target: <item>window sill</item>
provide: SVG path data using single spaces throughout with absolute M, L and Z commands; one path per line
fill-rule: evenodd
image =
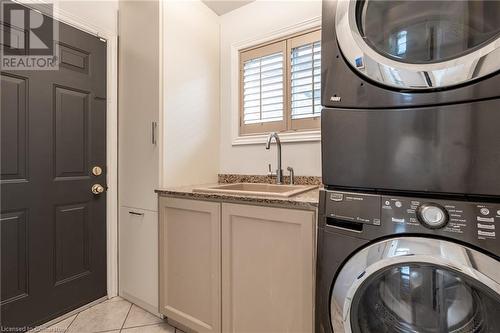
M 282 143 L 297 142 L 317 142 L 321 140 L 321 132 L 318 128 L 318 130 L 302 131 L 296 131 L 284 132 L 278 133 Z M 240 136 L 234 137 L 232 141 L 233 146 L 243 145 L 264 144 L 269 134 L 265 133 L 263 134 L 256 134 Z

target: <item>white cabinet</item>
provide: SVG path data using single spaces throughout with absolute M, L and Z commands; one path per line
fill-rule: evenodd
M 119 219 L 119 233 L 120 263 L 132 263 L 135 259 L 128 256 L 147 256 L 158 235 L 151 236 L 149 246 L 137 247 L 129 240 L 131 227 L 130 217 L 125 207 L 132 207 L 144 212 L 154 212 L 158 210 L 155 189 L 159 187 L 175 186 L 193 183 L 209 183 L 217 181 L 218 163 L 219 132 L 219 17 L 200 1 L 154 1 L 119 1 L 119 104 L 119 207 L 123 207 Z M 125 282 L 135 280 L 133 269 L 120 270 L 120 295 L 132 301 L 149 303 L 151 298 L 144 288 L 142 293 L 132 284 Z M 158 269 L 157 262 L 146 260 L 138 266 L 148 275 Z M 158 286 L 152 284 L 147 290 Z
M 119 291 L 120 295 L 125 298 L 154 313 L 158 312 L 158 239 L 157 226 L 158 216 L 157 212 L 126 207 L 121 207 L 120 214 L 119 273 L 120 278 Z
M 157 211 L 157 199 L 154 190 L 159 184 L 159 169 L 158 128 L 154 128 L 154 123 L 158 124 L 160 108 L 159 31 L 159 21 L 160 17 L 158 1 L 120 1 L 119 14 L 119 76 L 120 80 L 119 91 L 119 196 L 121 206 L 135 207 L 148 210 Z
M 313 332 L 314 270 L 315 212 L 299 210 L 161 197 L 160 202 L 160 313 L 196 332 L 233 332 L 238 333 L 261 332 Z
M 222 203 L 222 332 L 228 333 L 259 332 L 313 332 L 314 263 L 315 212 L 308 211 Z
M 157 198 L 154 192 L 159 183 L 159 153 L 157 131 L 152 125 L 158 122 L 160 109 L 159 29 L 160 14 L 158 1 L 119 1 L 119 8 L 119 172 L 119 295 L 145 308 L 154 313 L 158 313 L 158 299 Z
M 169 198 L 160 198 L 160 312 L 169 318 L 197 332 L 220 332 L 220 305 L 220 203 Z

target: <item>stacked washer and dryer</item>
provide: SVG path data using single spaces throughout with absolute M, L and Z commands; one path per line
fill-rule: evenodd
M 322 53 L 322 165 L 324 189 L 320 195 L 316 300 L 316 333 L 405 333 L 409 332 L 430 333 L 500 333 L 500 236 L 495 235 L 500 227 L 500 1 L 445 1 L 323 0 Z

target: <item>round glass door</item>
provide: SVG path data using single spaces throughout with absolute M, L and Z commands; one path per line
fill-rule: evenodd
M 382 55 L 401 61 L 411 63 L 427 63 L 438 62 L 459 57 L 469 53 L 496 37 L 500 32 L 500 1 L 375 1 L 365 0 L 359 2 L 357 6 L 357 22 L 358 28 L 368 44 Z
M 382 84 L 403 89 L 428 89 L 441 88 L 466 83 L 500 70 L 500 1 L 483 0 L 465 1 L 438 0 L 434 1 L 398 0 L 351 0 L 338 1 L 336 15 L 336 31 L 340 49 L 351 66 L 360 73 Z
M 330 314 L 333 333 L 486 333 L 500 332 L 500 262 L 486 254 L 453 242 L 423 237 L 398 237 L 378 242 L 361 249 L 344 264 L 333 283 L 330 305 Z
M 388 267 L 373 275 L 365 281 L 356 294 L 352 304 L 351 317 L 352 332 L 369 333 L 381 333 L 385 332 L 398 333 L 416 332 L 425 333 L 429 332 L 474 333 L 500 332 L 500 301 L 499 297 L 483 286 L 465 276 L 450 270 L 432 265 L 415 263 Z

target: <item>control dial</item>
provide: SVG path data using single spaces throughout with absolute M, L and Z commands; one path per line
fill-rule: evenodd
M 417 210 L 417 217 L 421 224 L 428 228 L 435 229 L 441 228 L 445 226 L 448 222 L 449 218 L 448 214 L 445 208 L 437 204 L 433 203 L 426 203 L 419 206 Z

